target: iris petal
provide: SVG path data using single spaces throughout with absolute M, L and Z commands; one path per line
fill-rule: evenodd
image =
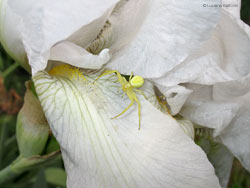
M 93 78 L 86 76 L 87 81 L 62 77 L 51 76 L 43 71 L 37 73 L 33 78 L 39 98 L 54 135 L 60 144 L 68 176 L 67 187 L 182 187 L 192 188 L 197 187 L 209 188 L 214 187 L 220 187 L 213 168 L 207 159 L 205 154 L 181 129 L 178 124 L 171 116 L 164 114 L 158 110 L 148 101 L 142 96 L 138 94 L 139 99 L 142 107 L 141 112 L 141 131 L 138 130 L 138 118 L 137 109 L 135 105 L 122 116 L 116 119 L 109 118 L 119 113 L 130 103 L 129 99 L 123 93 L 115 75 L 108 75 L 101 78 L 93 85 Z M 146 95 L 150 98 L 155 98 L 151 88 L 144 89 Z

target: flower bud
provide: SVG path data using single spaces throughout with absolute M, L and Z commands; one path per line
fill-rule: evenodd
M 17 139 L 18 144 L 21 156 L 28 157 L 34 155 L 38 155 L 42 153 L 45 147 L 49 134 L 49 128 L 48 124 L 41 107 L 39 101 L 32 92 L 30 85 L 31 85 L 31 81 L 25 84 L 27 88 L 26 93 L 24 99 L 24 104 L 18 115 L 16 127 Z

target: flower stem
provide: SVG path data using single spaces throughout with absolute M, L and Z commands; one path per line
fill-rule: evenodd
M 0 171 L 0 185 L 5 182 L 6 182 L 11 179 L 17 176 L 18 175 L 20 174 L 18 173 L 16 173 L 14 172 L 12 166 L 13 166 L 12 164 L 6 167 Z M 18 160 L 17 158 L 16 161 Z
M 40 166 L 47 165 L 56 160 L 61 160 L 60 153 L 60 151 L 58 150 L 47 155 L 39 156 L 41 155 L 36 155 L 26 158 L 21 155 L 14 161 L 11 164 L 0 171 L 0 185 L 8 181 L 26 171 L 34 169 L 39 167 Z
M 19 65 L 20 64 L 16 62 L 10 66 L 3 72 L 2 77 L 5 78 L 15 70 Z

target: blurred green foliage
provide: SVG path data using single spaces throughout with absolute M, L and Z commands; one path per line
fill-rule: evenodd
M 250 188 L 250 173 L 245 170 L 241 165 L 238 160 L 235 159 L 233 166 L 229 183 L 229 188 Z
M 66 175 L 61 157 L 60 157 L 46 165 L 41 168 L 32 169 L 23 173 L 19 175 L 15 178 L 8 182 L 7 182 L 0 186 L 2 188 L 45 188 L 66 187 Z M 17 114 L 8 114 L 0 111 L 0 170 L 7 166 L 17 158 L 19 154 L 18 147 L 16 139 L 16 126 Z M 14 60 L 7 55 L 0 44 L 0 76 L 4 78 L 4 86 L 8 92 L 12 89 L 23 99 L 26 90 L 25 85 L 25 81 L 30 80 L 30 75 L 21 67 L 15 64 Z M 59 148 L 58 144 L 52 134 L 48 139 L 44 153 L 45 154 L 51 153 Z
M 58 158 L 51 163 L 40 168 L 33 169 L 23 173 L 12 180 L 2 185 L 1 184 L 1 188 L 46 188 L 65 187 L 66 176 L 63 165 L 63 162 L 61 158 Z M 19 153 L 16 138 L 16 124 L 17 114 L 12 115 L 10 114 L 0 112 L 0 170 L 7 166 L 18 157 Z M 23 69 L 16 64 L 13 59 L 8 56 L 0 45 L 0 76 L 4 78 L 4 85 L 7 90 L 14 89 L 18 95 L 20 95 L 23 100 L 25 90 L 24 82 L 30 79 L 30 75 Z M 229 188 L 246 188 L 250 187 L 250 174 L 241 166 L 239 162 L 235 159 L 231 176 L 229 184 Z M 241 17 L 245 22 L 250 23 L 250 0 L 242 0 L 242 6 Z M 44 153 L 49 153 L 56 150 L 59 147 L 54 137 L 51 135 L 47 142 L 46 148 Z
M 241 13 L 241 19 L 249 24 L 250 24 L 250 0 L 242 0 Z

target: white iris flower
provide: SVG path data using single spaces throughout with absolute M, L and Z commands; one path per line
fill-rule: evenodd
M 172 115 L 180 114 L 186 118 L 200 125 L 215 129 L 214 134 L 218 141 L 224 144 L 239 158 L 246 168 L 250 169 L 249 154 L 250 143 L 247 139 L 250 133 L 249 116 L 250 90 L 249 86 L 250 56 L 246 53 L 250 51 L 249 27 L 239 20 L 239 9 L 228 9 L 205 7 L 202 0 L 120 0 L 77 0 L 56 2 L 47 0 L 34 1 L 2 0 L 0 6 L 0 39 L 6 50 L 28 70 L 30 66 L 37 92 L 52 131 L 60 144 L 68 178 L 67 183 L 68 187 L 205 187 L 220 187 L 217 177 L 205 154 L 192 140 L 193 132 L 189 121 L 183 120 L 178 122 L 169 115 L 160 111 L 153 87 L 157 86 L 166 97 Z M 141 106 L 139 117 L 136 103 L 121 116 L 114 119 L 110 119 L 122 112 L 130 103 L 129 96 L 123 90 L 115 74 L 106 75 L 95 81 L 104 69 L 116 70 L 125 75 L 130 75 L 132 71 L 145 79 L 145 84 L 139 89 L 146 95 L 146 99 L 141 92 L 135 92 Z M 226 187 L 228 174 L 226 180 L 218 173 L 222 187 Z M 206 3 L 221 4 L 220 0 L 211 0 Z M 138 131 L 138 118 L 141 118 L 141 129 Z M 180 127 L 185 125 L 184 132 Z M 239 1 L 233 3 L 240 5 Z M 191 137 L 186 136 L 185 131 Z

